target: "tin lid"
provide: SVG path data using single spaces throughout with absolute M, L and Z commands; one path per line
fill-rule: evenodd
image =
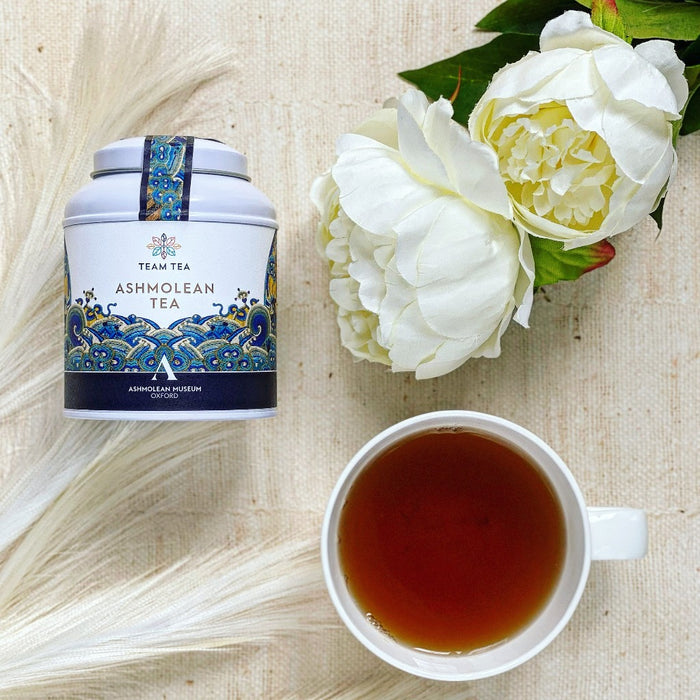
M 218 141 L 192 137 L 155 135 L 128 138 L 109 144 L 95 153 L 92 180 L 75 193 L 66 204 L 64 226 L 125 221 L 188 221 L 250 224 L 277 229 L 275 208 L 268 198 L 250 182 L 247 172 L 247 157 Z
M 246 156 L 217 140 L 202 138 L 183 137 L 183 140 L 189 140 L 193 142 L 191 171 L 195 173 L 204 173 L 224 175 L 248 179 Z M 94 165 L 93 178 L 116 172 L 142 172 L 144 165 L 144 147 L 147 139 L 169 139 L 173 137 L 160 137 L 149 136 L 127 138 L 114 142 L 95 152 L 93 161 Z

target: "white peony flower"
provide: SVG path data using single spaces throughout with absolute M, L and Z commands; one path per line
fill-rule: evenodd
M 592 243 L 629 229 L 656 209 L 676 168 L 676 157 L 672 142 L 672 121 L 677 120 L 689 94 L 681 63 L 669 41 L 651 40 L 633 47 L 621 39 L 593 25 L 587 12 L 569 11 L 547 23 L 540 37 L 541 52 L 531 52 L 519 61 L 498 71 L 469 118 L 469 129 L 474 139 L 494 147 L 498 155 L 500 170 L 513 203 L 516 224 L 536 236 L 564 241 L 568 248 Z
M 452 371 L 471 357 L 500 355 L 500 339 L 516 308 L 515 320 L 526 326 L 531 306 L 534 265 L 528 239 L 509 222 L 512 211 L 493 150 L 471 140 L 466 130 L 452 120 L 452 105 L 444 99 L 429 105 L 424 93 L 413 90 L 380 111 L 355 132 L 339 138 L 337 160 L 331 171 L 315 180 L 311 195 L 322 216 L 317 240 L 322 254 L 328 259 L 331 273 L 330 293 L 337 306 L 342 343 L 357 357 L 390 365 L 394 371 L 415 371 L 417 379 L 433 377 Z

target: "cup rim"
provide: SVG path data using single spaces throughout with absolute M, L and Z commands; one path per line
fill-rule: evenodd
M 333 605 L 347 628 L 373 654 L 394 667 L 414 675 L 428 679 L 446 681 L 469 681 L 494 676 L 510 670 L 526 662 L 547 647 L 568 623 L 579 603 L 589 575 L 591 556 L 591 538 L 586 506 L 578 484 L 562 459 L 547 443 L 529 430 L 507 419 L 491 414 L 467 410 L 442 410 L 419 414 L 395 423 L 381 431 L 364 443 L 348 462 L 338 478 L 327 503 L 321 531 L 321 557 L 324 580 Z M 398 439 L 431 427 L 449 427 L 450 425 L 470 427 L 504 439 L 503 435 L 487 430 L 491 426 L 498 426 L 520 436 L 547 454 L 564 478 L 577 505 L 581 523 L 580 531 L 583 538 L 583 550 L 580 575 L 565 610 L 541 639 L 508 662 L 478 671 L 436 671 L 427 666 L 408 664 L 376 645 L 355 623 L 345 606 L 337 589 L 331 561 L 331 551 L 335 549 L 337 536 L 332 524 L 341 505 L 341 495 L 348 490 L 368 459 L 393 443 L 395 434 L 399 434 Z M 416 656 L 426 655 L 437 659 L 440 655 L 434 652 L 415 650 Z M 471 423 L 482 424 L 477 427 Z

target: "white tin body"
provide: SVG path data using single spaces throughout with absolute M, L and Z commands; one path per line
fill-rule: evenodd
M 67 202 L 65 224 L 65 415 L 72 417 L 99 419 L 192 420 L 254 418 L 276 414 L 276 224 L 273 205 L 247 178 L 245 157 L 218 142 L 188 137 L 142 137 L 115 142 L 96 153 L 94 179 Z

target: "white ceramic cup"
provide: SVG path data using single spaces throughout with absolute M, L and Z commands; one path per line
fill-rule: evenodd
M 642 558 L 647 550 L 647 528 L 645 512 L 628 508 L 587 508 L 577 484 L 561 458 L 537 436 L 516 424 L 495 416 L 467 411 L 441 411 L 416 416 L 386 429 L 363 446 L 348 463 L 332 492 L 323 523 L 321 551 L 324 575 L 331 598 L 342 620 L 359 641 L 377 656 L 395 667 L 421 677 L 450 681 L 466 681 L 492 676 L 509 670 L 525 662 L 546 647 L 566 625 L 580 600 L 588 576 L 591 560 Z M 564 517 L 566 541 L 563 569 L 549 600 L 534 620 L 513 636 L 497 644 L 468 653 L 438 653 L 412 648 L 396 641 L 371 622 L 353 598 L 347 587 L 338 552 L 338 526 L 342 508 L 354 480 L 376 457 L 390 446 L 416 433 L 445 427 L 463 429 L 489 436 L 528 456 L 548 480 L 560 503 Z

